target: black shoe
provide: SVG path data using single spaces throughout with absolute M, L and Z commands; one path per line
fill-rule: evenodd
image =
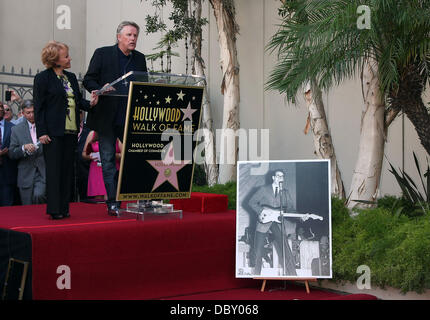
M 108 215 L 113 216 L 118 216 L 120 215 L 119 208 L 117 206 L 113 205 L 113 206 L 108 207 Z
M 63 215 L 64 218 L 69 218 L 70 216 L 69 212 L 68 212 L 64 214 Z
M 60 214 L 56 214 L 54 215 L 55 214 L 51 215 L 51 219 L 53 220 L 57 220 L 65 218 L 64 217 L 64 216 Z

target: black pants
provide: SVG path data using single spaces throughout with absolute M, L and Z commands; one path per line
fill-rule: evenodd
M 273 223 L 270 229 L 274 237 L 274 241 L 273 243 L 278 253 L 279 261 L 283 268 L 284 257 L 282 247 L 282 241 L 284 241 L 285 259 L 285 267 L 284 274 L 288 276 L 296 276 L 295 266 L 292 253 L 287 241 L 286 237 L 282 237 L 281 224 Z M 254 245 L 255 251 L 255 265 L 254 274 L 259 275 L 261 274 L 264 246 L 266 235 L 266 233 L 262 233 L 257 231 L 255 233 Z M 278 266 L 272 266 L 276 268 Z
M 106 190 L 107 194 L 107 199 L 106 203 L 108 208 L 115 207 L 120 208 L 121 202 L 116 200 L 119 173 L 116 166 L 116 160 L 115 156 L 116 150 L 116 142 L 118 138 L 122 142 L 123 138 L 124 128 L 123 126 L 114 126 L 113 130 L 109 132 L 102 133 L 98 133 L 99 139 L 99 149 L 102 166 L 103 177 Z
M 43 146 L 44 157 L 46 166 L 46 181 L 47 203 L 47 214 L 54 215 L 69 213 L 69 204 L 72 194 L 74 171 L 75 150 L 77 145 L 77 135 L 73 134 L 66 134 L 63 136 L 55 137 L 51 137 L 51 142 Z

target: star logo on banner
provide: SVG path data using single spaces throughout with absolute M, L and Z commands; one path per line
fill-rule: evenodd
M 192 121 L 192 114 L 198 110 L 196 109 L 191 109 L 191 104 L 190 101 L 187 107 L 188 108 L 181 108 L 181 109 L 184 114 L 183 119 L 182 117 L 182 121 L 183 121 L 188 118 L 189 119 Z
M 183 102 L 183 98 L 185 95 L 182 91 L 181 89 L 180 93 L 177 93 L 178 97 L 177 101 L 178 100 L 182 100 Z
M 171 99 L 169 95 L 167 98 L 165 98 L 166 103 L 169 103 L 170 104 L 172 97 Z
M 177 176 L 177 172 L 185 166 L 191 162 L 191 160 L 177 161 L 174 160 L 174 154 L 173 143 L 170 143 L 165 158 L 162 160 L 146 160 L 154 169 L 158 171 L 158 175 L 151 192 L 153 191 L 165 182 L 168 181 L 175 189 L 179 191 L 178 181 Z

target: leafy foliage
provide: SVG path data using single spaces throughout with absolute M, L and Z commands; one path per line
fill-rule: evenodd
M 430 68 L 430 36 L 430 0 L 413 1 L 409 0 L 391 0 L 375 1 L 353 0 L 286 0 L 279 12 L 282 19 L 278 32 L 271 39 L 267 49 L 277 53 L 279 62 L 271 74 L 266 88 L 277 90 L 286 94 L 287 99 L 294 102 L 297 92 L 311 79 L 316 79 L 318 85 L 321 89 L 326 90 L 359 73 L 364 62 L 371 58 L 377 63 L 381 90 L 384 96 L 397 88 L 405 68 L 412 63 L 417 64 L 423 77 L 427 78 Z M 370 7 L 371 19 L 370 29 L 362 29 L 357 27 L 358 14 L 357 9 L 361 4 Z
M 193 192 L 214 193 L 219 194 L 223 194 L 228 196 L 228 208 L 232 210 L 236 210 L 236 182 L 229 182 L 225 184 L 215 184 L 214 186 L 210 187 L 206 185 L 204 186 L 199 186 L 194 184 L 192 190 Z
M 419 293 L 430 287 L 430 253 L 428 249 L 430 245 L 430 221 L 427 216 L 411 218 L 404 215 L 394 215 L 391 211 L 381 207 L 373 209 L 360 210 L 359 216 L 352 217 L 346 214 L 342 201 L 333 199 L 332 204 L 333 228 L 333 273 L 335 281 L 343 281 L 347 280 L 355 283 L 358 276 L 356 272 L 357 267 L 361 265 L 368 265 L 371 271 L 371 285 L 382 287 L 389 286 L 401 289 L 402 292 L 415 291 Z
M 398 184 L 402 191 L 401 205 L 399 207 L 399 203 L 394 203 L 393 205 L 396 209 L 399 215 L 403 209 L 403 205 L 408 209 L 406 214 L 415 216 L 424 214 L 430 210 L 430 180 L 429 176 L 430 172 L 430 166 L 427 158 L 427 165 L 426 172 L 422 173 L 418 160 L 415 153 L 413 153 L 415 163 L 417 172 L 420 178 L 421 185 L 423 189 L 423 193 L 419 190 L 418 185 L 406 172 L 399 169 L 399 172 L 395 169 L 391 163 L 389 163 L 391 168 L 389 171 L 393 174 L 396 179 Z
M 176 52 L 172 51 L 172 47 L 176 47 L 176 41 L 171 32 L 167 32 L 161 39 L 158 43 L 157 47 L 153 48 L 161 51 L 151 54 L 147 54 L 146 57 L 150 62 L 152 71 L 156 71 L 153 65 L 154 61 L 159 59 L 161 63 L 161 68 L 160 72 L 164 72 L 169 73 L 171 72 L 171 57 L 180 55 Z M 166 65 L 164 68 L 164 58 L 166 58 Z
M 204 18 L 197 19 L 189 6 L 189 0 L 144 0 L 146 1 L 150 1 L 155 10 L 153 15 L 147 15 L 145 19 L 146 23 L 146 33 L 166 32 L 163 39 L 158 45 L 162 44 L 161 48 L 166 47 L 166 49 L 151 55 L 152 60 L 160 59 L 161 62 L 164 57 L 168 60 L 166 64 L 169 65 L 171 56 L 177 56 L 177 54 L 173 54 L 169 51 L 179 40 L 184 40 L 185 42 L 186 51 L 188 51 L 188 40 L 193 39 L 194 35 L 202 33 L 202 27 L 208 23 L 208 19 Z M 172 9 L 169 14 L 168 18 L 173 24 L 169 30 L 163 19 L 163 9 L 167 6 L 168 2 L 172 4 Z M 188 72 L 188 57 L 186 57 L 187 63 L 187 74 Z M 171 70 L 167 69 L 161 71 L 170 72 Z M 194 1 L 205 1 L 203 0 L 191 0 Z M 160 49 L 160 45 L 159 47 L 153 49 Z

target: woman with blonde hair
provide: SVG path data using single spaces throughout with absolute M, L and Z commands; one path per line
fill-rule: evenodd
M 37 137 L 44 146 L 43 150 L 46 167 L 47 213 L 54 219 L 62 219 L 70 216 L 69 204 L 72 192 L 75 152 L 77 144 L 77 137 L 79 130 L 79 119 L 80 110 L 87 111 L 98 102 L 98 98 L 94 90 L 91 94 L 91 101 L 85 100 L 82 96 L 75 74 L 64 70 L 71 68 L 71 59 L 69 55 L 69 49 L 66 44 L 51 40 L 42 50 L 41 59 L 46 69 L 35 76 L 33 90 L 35 117 Z

